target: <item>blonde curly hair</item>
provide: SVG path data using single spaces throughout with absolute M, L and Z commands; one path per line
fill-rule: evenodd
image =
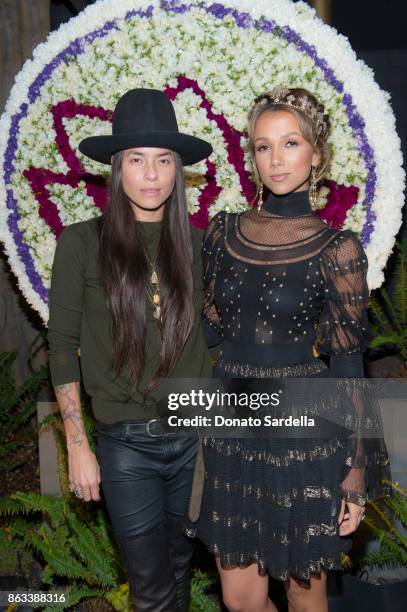
M 294 115 L 298 122 L 302 136 L 314 149 L 320 153 L 320 162 L 316 170 L 316 178 L 319 183 L 325 176 L 330 164 L 331 158 L 328 140 L 330 125 L 329 117 L 325 112 L 324 107 L 311 92 L 303 88 L 292 88 L 278 87 L 257 97 L 254 105 L 248 114 L 248 129 L 250 148 L 252 155 L 254 172 L 257 184 L 260 185 L 260 179 L 254 159 L 254 132 L 257 119 L 265 112 L 287 111 Z

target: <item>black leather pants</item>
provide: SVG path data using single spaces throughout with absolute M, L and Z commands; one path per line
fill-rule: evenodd
M 167 434 L 149 436 L 145 424 L 133 422 L 123 422 L 112 425 L 97 423 L 97 454 L 100 465 L 102 486 L 117 543 L 128 574 L 134 610 L 146 612 L 187 612 L 189 605 L 190 567 L 194 544 L 182 533 L 183 521 L 190 493 L 196 452 L 196 439 L 188 437 L 183 438 Z

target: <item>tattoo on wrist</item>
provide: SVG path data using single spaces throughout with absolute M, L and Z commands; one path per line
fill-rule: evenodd
M 63 421 L 72 423 L 75 429 L 75 433 L 71 434 L 68 443 L 73 445 L 80 446 L 86 438 L 86 434 L 84 426 L 79 398 L 79 383 L 62 384 L 55 387 L 55 391 L 60 408 Z
M 79 434 L 73 434 L 69 436 L 68 446 L 69 445 L 71 445 L 80 447 L 84 441 L 84 437 Z

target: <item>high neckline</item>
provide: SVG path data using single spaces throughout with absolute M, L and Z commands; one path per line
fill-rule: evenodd
M 309 190 L 303 191 L 295 192 L 280 196 L 277 196 L 272 193 L 268 195 L 263 205 L 263 209 L 272 214 L 283 217 L 293 217 L 312 214 L 312 211 L 309 200 Z
M 142 230 L 147 232 L 150 233 L 161 232 L 161 231 L 163 224 L 163 220 L 159 220 L 157 221 L 137 221 L 137 222 L 142 229 Z

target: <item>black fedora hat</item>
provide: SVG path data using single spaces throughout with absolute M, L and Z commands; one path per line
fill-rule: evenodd
M 138 88 L 126 92 L 119 100 L 114 111 L 113 120 L 112 135 L 88 137 L 80 142 L 79 149 L 83 154 L 101 163 L 110 164 L 112 154 L 125 149 L 136 147 L 151 147 L 166 148 L 177 152 L 180 156 L 184 165 L 191 165 L 209 156 L 212 152 L 212 146 L 207 142 L 196 137 L 179 132 L 174 109 L 170 100 L 161 90 Z

